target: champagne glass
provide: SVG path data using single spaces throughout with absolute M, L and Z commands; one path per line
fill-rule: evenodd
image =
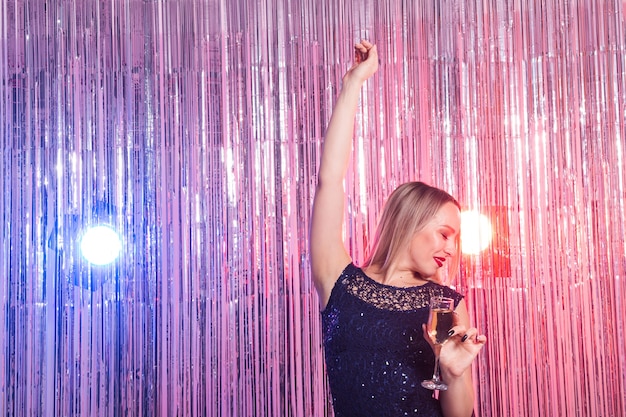
M 448 386 L 440 379 L 439 358 L 440 352 L 443 345 L 449 338 L 449 332 L 453 326 L 454 304 L 453 299 L 440 296 L 434 296 L 430 298 L 429 316 L 427 326 L 427 332 L 433 344 L 433 348 L 435 356 L 435 363 L 433 377 L 429 380 L 422 381 L 422 387 L 433 390 L 447 390 Z

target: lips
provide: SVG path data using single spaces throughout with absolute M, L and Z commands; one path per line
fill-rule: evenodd
M 438 267 L 442 267 L 446 259 L 441 257 L 435 257 L 434 259 L 435 261 L 438 265 Z

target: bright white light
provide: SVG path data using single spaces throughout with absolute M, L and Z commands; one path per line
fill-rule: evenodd
M 466 211 L 461 213 L 461 249 L 464 254 L 477 254 L 479 253 L 488 247 L 492 239 L 492 227 L 488 218 L 479 212 L 473 211 Z
M 120 237 L 111 227 L 100 225 L 88 229 L 84 234 L 81 240 L 80 246 L 82 254 L 90 263 L 97 265 L 105 265 L 115 261 L 119 254 L 122 246 Z

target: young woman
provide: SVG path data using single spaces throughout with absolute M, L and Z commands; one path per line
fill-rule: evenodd
M 354 125 L 360 92 L 363 85 L 378 69 L 378 56 L 376 46 L 364 40 L 355 46 L 355 62 L 345 75 L 326 133 L 313 208 L 310 239 L 312 275 L 320 299 L 324 332 L 325 357 L 335 416 L 423 416 L 468 417 L 472 415 L 474 398 L 471 371 L 471 363 L 487 340 L 469 325 L 469 318 L 463 296 L 448 287 L 439 284 L 440 271 L 449 264 L 448 273 L 456 273 L 459 258 L 460 206 L 454 198 L 444 191 L 419 182 L 403 184 L 391 194 L 385 206 L 369 257 L 361 267 L 357 267 L 345 247 L 342 236 L 345 197 L 343 185 L 352 146 Z M 451 336 L 441 349 L 440 364 L 442 378 L 449 386 L 435 398 L 432 391 L 421 387 L 422 380 L 431 378 L 434 367 L 433 346 L 426 334 L 424 325 L 428 318 L 429 300 L 434 294 L 453 298 L 455 306 L 455 325 L 450 332 Z

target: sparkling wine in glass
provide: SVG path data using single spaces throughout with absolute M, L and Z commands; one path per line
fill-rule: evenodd
M 454 304 L 453 299 L 440 296 L 433 296 L 430 301 L 429 317 L 427 325 L 427 331 L 430 338 L 434 345 L 435 363 L 433 377 L 429 380 L 422 381 L 422 386 L 428 389 L 435 390 L 445 390 L 449 387 L 440 379 L 439 360 L 439 356 L 442 346 L 449 338 L 449 331 L 453 326 Z

